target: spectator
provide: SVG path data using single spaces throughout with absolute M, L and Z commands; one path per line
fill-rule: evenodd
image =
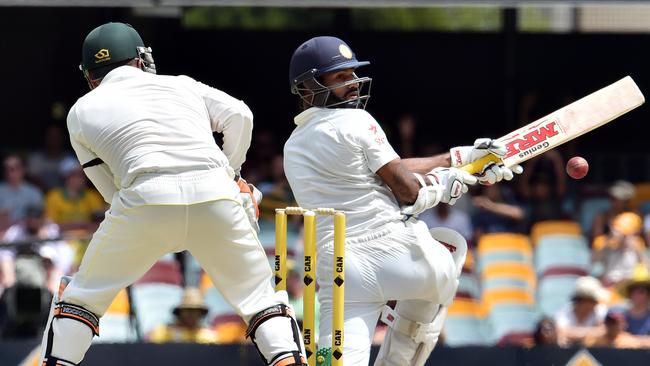
M 26 218 L 22 221 L 13 225 L 6 231 L 2 239 L 3 243 L 24 243 L 20 247 L 31 251 L 33 246 L 38 254 L 46 260 L 48 274 L 47 279 L 48 287 L 53 291 L 57 289 L 60 277 L 70 272 L 74 258 L 74 250 L 65 242 L 60 239 L 59 226 L 45 218 L 42 204 L 27 207 Z M 12 247 L 10 248 L 0 249 L 0 276 L 3 286 L 7 287 L 12 285 L 15 279 L 14 260 L 20 251 Z
M 558 346 L 558 340 L 556 328 L 555 324 L 553 320 L 549 318 L 544 318 L 539 321 L 533 334 L 533 341 L 535 346 Z
M 607 290 L 603 288 L 599 280 L 590 276 L 585 276 L 577 279 L 575 289 L 572 298 L 572 302 L 558 312 L 555 316 L 555 321 L 557 332 L 558 343 L 562 346 L 570 346 L 576 344 L 582 343 L 587 335 L 591 334 L 601 335 L 603 330 L 602 326 L 607 310 L 606 305 L 599 303 L 608 299 L 608 294 Z
M 103 210 L 105 206 L 103 198 L 94 190 L 87 187 L 86 182 L 86 178 L 81 166 L 76 159 L 67 159 L 62 162 L 59 171 L 65 182 L 63 187 L 54 189 L 48 192 L 45 199 L 45 204 L 46 214 L 48 218 L 61 225 L 72 226 L 86 225 L 90 223 L 95 212 Z
M 616 284 L 631 277 L 634 269 L 637 264 L 641 264 L 647 266 L 649 262 L 645 250 L 645 245 L 643 239 L 640 235 L 641 227 L 641 217 L 635 213 L 631 212 L 625 212 L 618 215 L 612 220 L 610 232 L 605 237 L 603 244 L 594 245 L 594 252 L 592 260 L 595 264 L 602 266 L 602 273 L 601 277 L 604 284 L 608 286 Z
M 4 164 L 5 182 L 0 185 L 0 216 L 5 216 L 5 225 L 0 226 L 10 225 L 21 220 L 25 217 L 26 208 L 31 205 L 37 205 L 42 204 L 43 198 L 42 193 L 33 185 L 25 181 L 25 172 L 22 160 L 18 155 L 10 155 L 4 159 Z
M 469 242 L 471 242 L 473 238 L 473 230 L 470 218 L 468 214 L 458 209 L 454 206 L 446 205 L 438 205 L 419 214 L 419 219 L 425 222 L 429 228 L 440 227 L 446 227 L 454 230 L 458 232 Z
M 477 209 L 472 216 L 472 222 L 474 226 L 474 237 L 477 241 L 481 235 L 486 233 L 507 232 L 519 232 L 521 228 L 521 223 L 525 218 L 525 214 L 523 209 L 517 205 L 511 192 L 506 185 L 498 184 L 499 185 L 482 186 L 482 194 L 473 198 L 473 203 Z
M 530 199 L 540 195 L 534 191 L 540 188 L 534 186 L 536 182 L 542 182 L 546 185 L 544 193 L 550 195 L 559 202 L 563 199 L 567 191 L 566 182 L 565 168 L 562 156 L 558 150 L 554 149 L 543 154 L 528 161 L 524 172 L 518 181 L 520 193 L 524 199 Z
M 627 330 L 630 334 L 647 336 L 650 335 L 650 273 L 646 267 L 642 265 L 637 265 L 633 274 L 632 278 L 621 284 L 620 291 L 623 296 L 629 299 L 630 307 L 624 313 L 627 326 Z
M 536 222 L 548 220 L 558 220 L 565 219 L 569 216 L 562 210 L 562 198 L 557 192 L 558 188 L 553 186 L 551 179 L 548 174 L 538 174 L 528 178 L 526 185 L 528 191 L 526 216 L 527 220 L 527 233 Z
M 260 217 L 260 221 L 274 222 L 275 212 L 275 208 L 283 208 L 297 205 L 284 173 L 283 158 L 282 154 L 275 154 L 271 161 L 271 174 L 270 179 L 259 184 L 258 188 L 263 195 L 263 200 L 259 203 Z
M 32 252 L 19 255 L 16 261 L 16 282 L 10 287 L 5 290 L 0 298 L 0 339 L 31 339 L 39 337 L 42 333 L 48 317 L 51 299 L 51 295 L 46 286 L 46 273 L 41 257 Z
M 622 312 L 614 311 L 609 311 L 604 320 L 604 334 L 600 335 L 591 335 L 587 337 L 584 343 L 586 347 L 609 347 L 626 349 L 624 348 L 638 348 L 646 346 L 648 343 L 641 338 L 636 337 L 625 331 L 626 325 L 625 317 Z
M 631 201 L 635 195 L 635 188 L 632 183 L 625 181 L 619 180 L 612 185 L 608 191 L 611 204 L 610 208 L 597 214 L 594 218 L 592 224 L 592 238 L 595 238 L 608 232 L 609 226 L 614 217 L 621 213 L 628 211 L 633 211 L 631 207 Z
M 61 125 L 57 124 L 51 124 L 46 129 L 44 141 L 44 149 L 33 152 L 28 157 L 27 165 L 29 175 L 45 192 L 56 187 L 60 187 L 64 184 L 59 172 L 61 163 L 67 158 L 73 156 L 68 152 L 64 150 L 67 143 L 66 133 Z
M 180 304 L 172 310 L 176 320 L 171 324 L 167 325 L 162 325 L 154 329 L 148 336 L 149 341 L 156 343 L 166 343 L 170 342 L 181 343 L 217 343 L 218 339 L 217 333 L 211 329 L 202 326 L 201 323 L 207 314 L 208 309 L 198 288 L 186 288 L 184 292 L 181 304 Z

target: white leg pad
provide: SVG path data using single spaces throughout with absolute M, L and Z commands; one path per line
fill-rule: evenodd
M 51 355 L 57 358 L 63 359 L 78 364 L 82 361 L 91 344 L 93 337 L 93 333 L 87 325 L 73 319 L 63 318 L 55 318 L 52 323 L 54 337 L 52 343 L 52 348 Z
M 389 328 L 374 365 L 377 366 L 424 366 L 430 354 L 434 348 L 437 342 L 443 326 L 447 311 L 445 306 L 439 306 L 432 322 L 428 323 L 422 323 L 411 320 L 398 314 L 399 313 L 386 305 L 381 317 L 382 321 L 387 324 Z
M 254 341 L 259 351 L 264 357 L 268 361 L 272 360 L 276 361 L 282 359 L 282 355 L 287 354 L 288 351 L 297 351 L 304 355 L 305 353 L 301 337 L 298 343 L 296 343 L 292 329 L 293 327 L 292 323 L 294 320 L 287 317 L 275 317 L 266 321 L 259 326 L 256 331 Z M 298 336 L 300 336 L 298 331 Z
M 38 365 L 43 365 L 46 357 L 53 357 L 61 360 L 56 363 L 58 365 L 75 365 L 81 362 L 91 344 L 94 334 L 93 330 L 86 323 L 70 318 L 55 318 L 55 312 L 56 304 L 60 302 L 63 292 L 67 285 L 71 281 L 71 277 L 65 276 L 61 278 L 60 290 L 55 292 L 53 296 L 47 324 L 44 333 L 41 345 L 41 356 Z

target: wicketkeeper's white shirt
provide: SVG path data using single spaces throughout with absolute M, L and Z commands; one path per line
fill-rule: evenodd
M 354 109 L 330 109 L 311 107 L 294 118 L 297 126 L 284 146 L 284 164 L 285 172 L 298 204 L 305 208 L 333 208 L 344 211 L 347 215 L 347 237 L 369 234 L 372 229 L 381 227 L 389 222 L 401 219 L 399 206 L 393 194 L 375 172 L 387 163 L 399 157 L 387 140 L 385 133 L 374 118 L 366 110 Z M 334 233 L 331 219 L 320 219 L 316 222 L 319 243 L 328 242 Z
M 244 103 L 224 93 L 185 76 L 155 75 L 130 66 L 122 66 L 108 73 L 99 86 L 79 99 L 71 109 L 67 121 L 73 147 L 82 165 L 98 157 L 106 163 L 108 180 L 112 178 L 115 189 L 131 204 L 188 204 L 220 198 L 220 177 L 206 178 L 206 171 L 223 172 L 229 170 L 230 175 L 240 169 L 250 144 L 252 129 L 252 113 Z M 158 176 L 176 177 L 184 181 L 202 180 L 204 185 L 182 190 L 174 179 L 154 179 Z M 224 134 L 223 152 L 216 144 L 212 135 L 213 130 Z M 104 190 L 103 195 L 109 203 L 112 199 L 110 190 Z M 93 182 L 98 186 L 106 186 L 105 182 Z M 228 185 L 227 191 L 232 190 L 232 185 Z M 198 173 L 203 175 L 199 180 Z

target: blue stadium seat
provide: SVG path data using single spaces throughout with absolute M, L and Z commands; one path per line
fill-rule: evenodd
M 448 310 L 448 315 L 445 321 L 444 328 L 444 334 L 445 344 L 452 347 L 490 345 L 489 339 L 486 336 L 486 328 L 485 323 L 480 314 L 481 311 L 479 302 L 472 299 L 468 299 L 456 298 Z
M 481 289 L 479 281 L 475 275 L 471 273 L 467 273 L 463 272 L 460 277 L 459 281 L 458 292 L 460 294 L 468 295 L 471 298 L 476 299 L 480 299 Z
M 498 304 L 493 306 L 486 319 L 490 330 L 490 338 L 492 342 L 496 342 L 505 336 L 512 333 L 532 333 L 540 317 L 539 313 L 532 304 L 512 304 Z
M 552 268 L 557 267 L 571 268 L 583 271 L 588 273 L 591 263 L 591 255 L 588 243 L 584 236 L 558 234 L 556 235 L 547 235 L 540 238 L 539 242 L 535 248 L 535 267 L 536 273 L 540 276 L 546 271 Z
M 564 306 L 569 303 L 575 287 L 575 280 L 581 276 L 573 275 L 550 275 L 540 279 L 537 292 L 537 304 L 540 311 L 544 316 L 552 317 Z

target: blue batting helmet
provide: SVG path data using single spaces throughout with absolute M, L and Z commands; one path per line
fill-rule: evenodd
M 324 86 L 317 78 L 328 72 L 361 67 L 369 64 L 369 61 L 358 61 L 354 53 L 344 41 L 338 38 L 329 36 L 319 36 L 306 41 L 296 49 L 291 58 L 289 72 L 291 90 L 293 94 L 298 94 L 309 104 L 314 106 L 327 107 L 342 104 L 349 104 L 349 101 L 331 101 L 330 94 L 331 90 L 342 85 L 331 87 Z M 370 84 L 371 78 L 357 78 L 345 84 L 357 83 L 361 84 L 366 83 Z M 365 107 L 365 102 L 369 97 L 369 93 L 355 102 L 355 107 L 361 106 Z M 309 94 L 310 100 L 304 98 Z

